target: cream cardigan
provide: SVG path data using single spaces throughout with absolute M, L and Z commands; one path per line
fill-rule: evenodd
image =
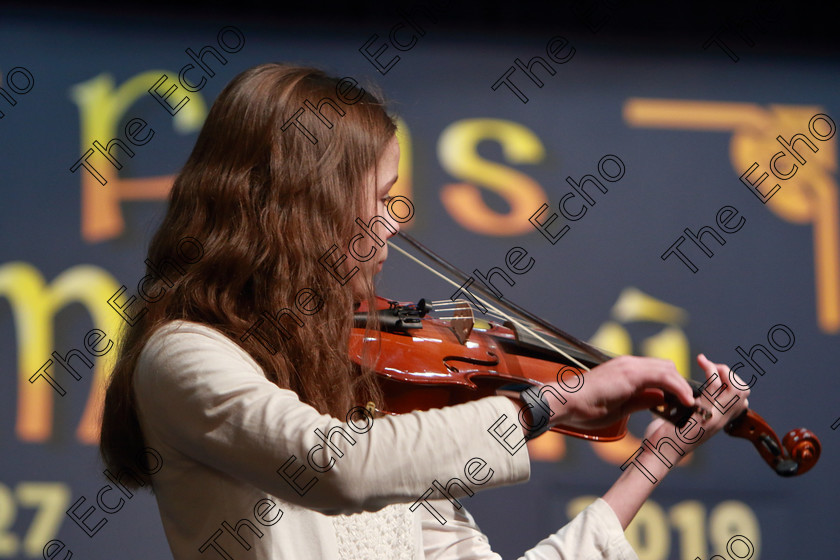
M 305 560 L 318 559 L 461 560 L 498 558 L 464 507 L 455 507 L 433 484 L 443 485 L 463 505 L 466 492 L 458 490 L 456 476 L 471 492 L 526 481 L 531 473 L 526 446 L 512 455 L 487 430 L 504 414 L 507 418 L 497 432 L 514 427 L 507 439 L 514 446 L 520 439 L 516 406 L 507 397 L 491 397 L 456 406 L 366 421 L 360 413 L 351 417 L 353 424 L 322 414 L 299 400 L 297 395 L 268 381 L 253 358 L 216 329 L 178 320 L 162 326 L 149 338 L 138 360 L 134 384 L 140 422 L 147 445 L 161 455 L 160 470 L 151 477 L 164 529 L 175 560 L 200 559 Z M 637 559 L 609 505 L 599 499 L 563 528 L 524 554 L 524 559 Z

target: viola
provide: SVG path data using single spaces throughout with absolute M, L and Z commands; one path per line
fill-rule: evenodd
M 477 285 L 470 289 L 483 295 L 479 300 L 489 315 L 498 316 L 498 320 L 476 318 L 472 303 L 464 301 L 429 302 L 424 299 L 413 305 L 377 297 L 375 311 L 380 331 L 374 336 L 368 330 L 368 309 L 363 305 L 357 310 L 350 340 L 350 356 L 358 364 L 362 364 L 364 351 L 376 353 L 373 363 L 385 396 L 385 402 L 376 404 L 376 410 L 387 415 L 448 406 L 498 394 L 513 394 L 524 389 L 577 378 L 612 357 L 510 302 L 499 301 Z M 803 474 L 816 465 L 822 447 L 816 435 L 804 428 L 792 430 L 781 440 L 761 416 L 748 408 L 723 428 L 729 435 L 750 440 L 764 460 L 777 474 L 787 477 Z M 585 429 L 557 425 L 551 431 L 594 441 L 616 441 L 626 436 L 628 416 L 607 426 Z M 650 410 L 681 428 L 696 411 L 705 416 L 711 413 L 700 407 L 686 407 L 674 395 L 657 393 L 663 402 Z M 405 234 L 399 233 L 401 237 L 440 266 L 435 273 L 445 278 L 439 268 L 466 280 L 464 274 Z M 689 380 L 696 398 L 700 395 L 701 383 Z M 416 260 L 397 245 L 389 242 L 393 248 Z

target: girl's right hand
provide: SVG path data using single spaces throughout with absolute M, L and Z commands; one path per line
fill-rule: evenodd
M 695 400 L 691 387 L 676 369 L 674 363 L 668 360 L 646 357 L 622 356 L 610 360 L 594 368 L 583 375 L 583 384 L 579 390 L 570 394 L 568 388 L 555 383 L 550 384 L 568 400 L 563 406 L 555 399 L 545 396 L 554 414 L 549 421 L 550 426 L 561 424 L 572 428 L 585 429 L 595 429 L 607 426 L 634 412 L 651 408 L 661 403 L 665 392 L 673 394 L 686 406 L 694 406 Z

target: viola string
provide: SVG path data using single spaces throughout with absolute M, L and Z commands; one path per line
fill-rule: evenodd
M 442 310 L 447 311 L 455 309 L 462 309 L 466 307 L 474 314 L 481 314 L 493 318 L 506 321 L 507 317 L 494 313 L 488 309 L 488 312 L 482 313 L 472 304 L 465 300 L 441 300 L 439 301 L 433 301 L 429 302 L 433 305 L 435 311 Z
M 491 310 L 512 323 L 518 328 L 532 336 L 576 365 L 586 372 L 590 369 L 572 356 L 545 339 L 538 333 L 526 325 L 520 322 L 513 317 L 506 314 L 491 303 L 473 293 L 473 297 L 489 310 Z M 446 282 L 460 289 L 461 285 L 436 270 L 395 244 L 390 239 L 388 241 L 389 246 Z
M 507 311 L 532 325 L 537 326 L 545 333 L 550 333 L 553 338 L 563 341 L 565 346 L 574 349 L 574 353 L 581 352 L 585 356 L 597 363 L 609 360 L 612 357 L 602 350 L 560 329 L 514 303 L 500 299 L 480 285 L 474 284 L 473 289 L 496 303 Z M 466 283 L 472 278 L 456 267 L 440 257 L 409 235 L 403 232 L 398 232 L 398 236 L 402 238 L 424 256 L 449 273 L 451 277 L 460 279 Z
M 504 322 L 508 320 L 508 317 L 494 313 L 488 309 L 488 312 L 480 312 L 470 301 L 458 299 L 460 300 L 435 300 L 428 302 L 434 306 L 434 311 L 448 311 L 454 309 L 462 309 L 465 307 L 469 308 L 473 314 L 480 314 Z M 560 340 L 554 342 L 560 347 L 572 352 L 576 349 Z M 451 320 L 455 318 L 464 318 L 462 317 L 442 317 L 438 316 L 437 318 L 443 320 Z

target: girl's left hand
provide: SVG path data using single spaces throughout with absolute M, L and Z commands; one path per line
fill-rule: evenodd
M 716 364 L 707 359 L 702 353 L 697 356 L 697 363 L 704 369 L 707 379 L 718 377 L 709 383 L 698 400 L 713 416 L 708 420 L 703 420 L 696 414 L 692 416 L 694 422 L 686 425 L 683 431 L 678 431 L 674 425 L 661 418 L 654 419 L 647 427 L 644 437 L 655 445 L 662 437 L 669 437 L 685 451 L 690 452 L 714 435 L 748 408 L 749 389 L 740 390 L 727 380 L 731 369 L 725 364 Z M 742 386 L 746 385 L 735 372 L 730 373 Z M 712 402 L 713 398 L 725 412 L 721 412 Z M 722 385 L 727 386 L 718 394 Z M 734 397 L 734 402 L 730 403 Z

